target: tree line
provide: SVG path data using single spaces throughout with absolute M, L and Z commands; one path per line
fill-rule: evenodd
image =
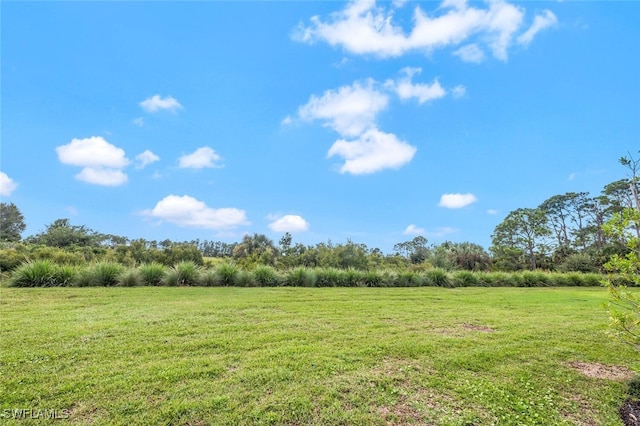
M 630 155 L 619 160 L 628 170 L 628 177 L 605 185 L 600 194 L 591 195 L 587 192 L 571 192 L 552 196 L 534 208 L 519 208 L 509 213 L 492 234 L 492 245 L 487 252 L 482 246 L 469 242 L 445 242 L 434 246 L 423 235 L 395 244 L 391 254 L 351 241 L 335 244 L 330 240 L 313 245 L 294 243 L 292 235 L 287 233 L 276 243 L 264 234 L 246 234 L 241 241 L 232 243 L 204 240 L 183 241 L 134 239 L 95 231 L 83 225 L 74 225 L 66 218 L 55 220 L 40 233 L 21 239 L 26 227 L 23 215 L 15 204 L 0 203 L 0 270 L 8 272 L 28 260 L 46 259 L 63 264 L 80 264 L 93 261 L 112 261 L 128 266 L 140 265 L 154 262 L 170 266 L 187 260 L 202 265 L 232 261 L 245 269 L 265 265 L 280 269 L 325 267 L 362 270 L 385 269 L 410 269 L 416 271 L 438 268 L 447 270 L 490 271 L 549 270 L 591 272 L 603 271 L 604 265 L 612 255 L 625 256 L 628 252 L 628 233 L 613 234 L 605 232 L 606 224 L 626 209 L 639 209 L 640 180 L 638 176 L 640 161 Z M 640 238 L 640 226 L 629 225 L 633 235 Z

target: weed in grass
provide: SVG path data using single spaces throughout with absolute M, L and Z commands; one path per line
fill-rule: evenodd
M 142 285 L 149 286 L 157 286 L 162 285 L 164 277 L 166 273 L 166 267 L 160 263 L 153 262 L 140 265 L 138 269 Z

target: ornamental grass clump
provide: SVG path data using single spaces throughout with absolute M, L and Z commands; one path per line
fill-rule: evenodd
M 271 287 L 278 286 L 280 281 L 279 276 L 277 272 L 274 268 L 269 266 L 262 265 L 256 267 L 253 272 L 254 277 L 256 284 L 261 287 Z
M 192 286 L 197 285 L 199 280 L 200 268 L 192 261 L 182 261 L 172 267 L 167 275 L 171 280 L 167 285 L 176 286 Z
M 222 263 L 214 270 L 218 278 L 219 285 L 224 286 L 237 286 L 238 275 L 239 271 L 236 265 L 231 263 Z
M 132 268 L 127 270 L 120 274 L 119 279 L 118 285 L 124 287 L 128 287 L 141 286 L 142 282 L 141 276 L 139 270 Z
M 307 287 L 314 287 L 316 283 L 317 277 L 313 270 L 303 267 L 297 267 L 287 272 L 284 282 L 286 286 Z
M 90 273 L 93 284 L 91 285 L 109 287 L 118 285 L 120 276 L 124 272 L 125 268 L 124 266 L 116 263 L 108 262 L 98 262 L 90 269 Z
M 138 271 L 140 276 L 141 284 L 145 286 L 159 286 L 163 284 L 163 279 L 166 275 L 167 271 L 165 266 L 159 263 L 155 262 L 146 263 L 139 266 Z
M 58 265 L 55 270 L 54 277 L 57 286 L 62 286 L 69 287 L 78 285 L 76 282 L 79 275 L 80 267 L 73 265 Z
M 56 265 L 52 262 L 48 260 L 38 260 L 25 263 L 18 267 L 13 273 L 8 283 L 8 287 L 49 287 L 57 285 L 55 274 L 57 269 Z
M 426 271 L 425 276 L 428 281 L 434 286 L 441 287 L 452 287 L 453 284 L 445 270 L 439 268 L 436 268 Z
M 456 286 L 463 287 L 470 287 L 479 285 L 479 280 L 478 273 L 470 272 L 472 271 L 463 270 L 461 271 L 457 271 L 453 273 L 453 279 L 456 283 Z

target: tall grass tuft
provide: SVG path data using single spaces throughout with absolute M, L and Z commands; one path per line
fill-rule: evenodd
M 396 287 L 411 287 L 420 286 L 424 284 L 425 280 L 422 279 L 419 273 L 407 270 L 408 271 L 403 271 L 399 272 L 396 278 Z
M 163 284 L 163 279 L 167 272 L 165 266 L 159 263 L 153 262 L 150 263 L 142 264 L 138 269 L 140 276 L 141 284 L 145 286 L 159 286 Z
M 440 287 L 452 287 L 453 285 L 446 271 L 442 269 L 438 268 L 434 268 L 425 272 L 426 278 L 430 281 L 432 285 Z
M 335 287 L 342 286 L 342 280 L 341 271 L 335 268 L 331 267 L 325 268 L 316 268 L 315 273 L 317 278 L 316 281 L 316 287 Z
M 527 287 L 541 287 L 549 285 L 550 280 L 547 274 L 541 272 L 525 271 L 521 273 L 522 282 L 522 286 Z
M 453 273 L 453 278 L 456 282 L 456 286 L 463 287 L 468 287 L 477 286 L 479 283 L 479 279 L 478 274 L 470 271 L 464 270 L 460 270 L 462 271 L 457 271 Z
M 124 266 L 116 263 L 108 262 L 100 262 L 93 265 L 90 272 L 93 283 L 92 285 L 99 286 L 105 286 L 105 287 L 118 285 L 120 275 L 124 272 L 125 268 Z
M 279 276 L 275 269 L 269 266 L 260 265 L 256 267 L 253 272 L 256 284 L 262 287 L 269 287 L 278 286 L 280 282 Z
M 126 270 L 119 275 L 119 279 L 118 286 L 129 287 L 140 286 L 142 283 L 141 275 L 138 269 L 132 268 Z
M 383 279 L 382 275 L 379 271 L 375 270 L 372 270 L 364 272 L 362 280 L 364 286 L 369 287 L 383 287 Z
M 172 268 L 175 272 L 174 276 L 176 281 L 175 285 L 180 286 L 193 286 L 198 284 L 200 269 L 193 261 L 184 261 L 178 263 Z
M 57 284 L 55 275 L 57 267 L 54 263 L 48 260 L 39 260 L 25 263 L 15 269 L 8 283 L 8 286 L 13 287 L 47 287 L 56 286 Z
M 214 270 L 218 278 L 219 285 L 226 286 L 236 286 L 237 284 L 238 275 L 239 271 L 236 265 L 231 263 L 222 263 Z
M 317 277 L 313 270 L 303 267 L 299 267 L 289 270 L 285 277 L 285 283 L 287 286 L 306 287 L 313 287 L 316 283 Z
M 357 287 L 364 286 L 364 273 L 351 267 L 344 271 L 343 272 L 343 285 L 350 287 Z
M 54 274 L 56 285 L 61 286 L 69 287 L 77 285 L 77 279 L 79 275 L 80 270 L 78 266 L 72 265 L 58 265 Z
M 240 270 L 238 274 L 237 275 L 236 281 L 236 285 L 240 287 L 255 287 L 256 283 L 254 275 L 250 272 L 246 270 Z
M 207 269 L 202 271 L 200 275 L 198 285 L 202 286 L 209 287 L 219 286 L 219 279 L 215 271 L 211 269 Z

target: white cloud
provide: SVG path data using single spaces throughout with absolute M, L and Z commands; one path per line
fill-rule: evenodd
M 102 168 L 104 167 L 117 169 L 122 168 L 129 164 L 129 160 L 126 158 L 124 150 L 113 145 L 100 136 L 93 136 L 93 137 L 82 139 L 74 139 L 68 144 L 59 146 L 55 148 L 60 162 L 64 164 L 87 167 Z
M 298 215 L 285 215 L 275 220 L 268 225 L 271 230 L 275 232 L 306 232 L 309 228 L 309 223 L 305 219 Z
M 138 162 L 137 168 L 141 169 L 147 166 L 148 165 L 160 160 L 159 156 L 158 156 L 148 149 L 143 152 L 137 155 L 135 158 Z
M 413 224 L 411 224 L 407 226 L 407 227 L 403 232 L 403 234 L 408 235 L 421 235 L 425 233 L 425 229 L 423 228 L 417 227 L 417 226 Z
M 558 21 L 554 13 L 547 9 L 545 9 L 542 15 L 536 15 L 532 24 L 525 32 L 518 37 L 517 41 L 521 44 L 528 45 L 533 39 L 538 32 L 546 28 L 551 27 L 556 25 Z
M 387 168 L 396 169 L 411 161 L 417 150 L 416 148 L 397 138 L 396 135 L 382 132 L 376 129 L 371 129 L 358 137 L 356 140 L 349 141 L 341 139 L 335 142 L 330 149 L 328 153 L 328 158 L 337 155 L 344 158 L 345 162 L 340 169 L 340 173 L 349 173 L 358 175 L 363 174 L 370 174 Z
M 485 212 L 487 212 L 487 214 L 491 215 L 495 215 L 499 213 L 499 210 L 495 209 L 489 209 Z
M 18 187 L 17 183 L 12 179 L 4 172 L 0 172 L 0 196 L 7 197 L 11 195 L 13 191 Z
M 430 16 L 419 7 L 414 8 L 413 26 L 407 31 L 394 22 L 394 7 L 399 7 L 392 2 L 391 7 L 377 6 L 375 0 L 356 0 L 349 3 L 343 10 L 331 14 L 329 18 L 323 21 L 319 16 L 312 17 L 309 26 L 300 24 L 293 35 L 294 39 L 308 43 L 322 41 L 334 46 L 340 46 L 353 54 L 370 54 L 382 57 L 396 57 L 415 50 L 428 52 L 440 48 L 459 45 L 473 38 L 486 44 L 496 58 L 503 60 L 507 60 L 507 49 L 511 44 L 513 36 L 521 27 L 525 9 L 501 0 L 488 2 L 487 8 L 470 7 L 464 0 L 443 1 L 438 9 L 438 16 Z
M 173 112 L 184 108 L 176 99 L 171 96 L 169 96 L 161 99 L 160 95 L 155 95 L 143 101 L 139 104 L 145 111 L 150 112 L 156 112 L 162 110 L 167 110 Z
M 469 205 L 477 201 L 477 199 L 474 194 L 468 193 L 464 194 L 456 193 L 452 193 L 450 194 L 443 194 L 438 205 L 442 207 L 453 209 L 461 208 Z
M 370 80 L 364 83 L 356 82 L 350 86 L 344 86 L 336 90 L 328 90 L 320 97 L 313 95 L 307 103 L 299 108 L 298 113 L 303 120 L 323 120 L 325 126 L 330 127 L 342 135 L 350 137 L 356 136 L 373 127 L 378 113 L 386 108 L 388 103 L 388 96 L 374 87 L 374 82 Z
M 127 175 L 118 169 L 86 167 L 74 176 L 78 180 L 93 184 L 105 186 L 118 186 L 126 183 L 128 179 Z
M 577 173 L 573 172 L 568 176 L 568 180 L 571 181 L 572 181 L 576 178 L 576 174 Z
M 192 227 L 219 230 L 228 230 L 244 225 L 249 225 L 250 223 L 247 219 L 245 211 L 234 208 L 224 208 L 216 209 L 208 207 L 205 203 L 187 195 L 182 196 L 170 195 L 159 201 L 153 209 L 142 211 L 143 215 L 152 217 L 184 227 Z
M 470 44 L 461 47 L 452 53 L 461 58 L 465 62 L 477 63 L 481 63 L 485 59 L 485 55 L 483 50 L 476 44 Z
M 466 87 L 462 85 L 456 85 L 452 90 L 452 94 L 455 99 L 458 99 L 464 97 L 466 93 Z
M 194 168 L 196 169 L 205 168 L 221 167 L 216 162 L 222 159 L 211 147 L 200 147 L 190 154 L 185 155 L 179 158 L 179 168 Z
M 281 121 L 281 125 L 285 126 L 289 125 L 293 123 L 293 121 L 292 117 L 288 115 Z
M 412 98 L 417 98 L 420 104 L 422 104 L 430 100 L 437 99 L 445 96 L 446 92 L 436 79 L 431 85 L 425 84 L 414 84 L 412 81 L 413 75 L 418 74 L 422 71 L 420 68 L 412 68 L 408 67 L 401 70 L 405 75 L 403 78 L 395 82 L 389 80 L 386 84 L 387 86 L 392 87 L 399 97 L 399 98 L 404 100 Z
M 143 127 L 144 125 L 144 118 L 142 117 L 138 117 L 134 119 L 133 118 L 132 123 L 135 125 L 139 127 Z

